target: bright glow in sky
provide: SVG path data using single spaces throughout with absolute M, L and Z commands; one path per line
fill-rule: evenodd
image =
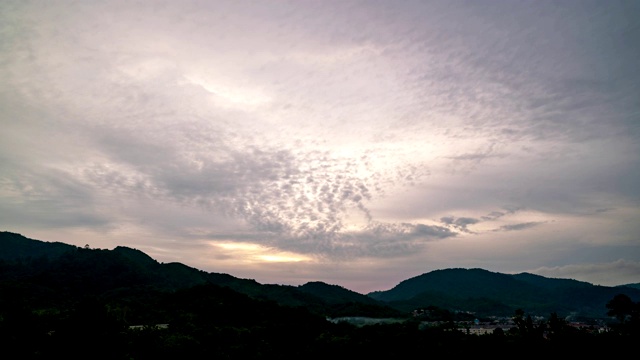
M 309 281 L 323 281 L 363 293 L 389 289 L 402 280 L 437 269 L 460 267 L 511 273 L 527 272 L 609 285 L 640 282 L 640 2 L 634 1 L 311 1 L 40 1 L 8 0 L 0 5 L 0 228 L 40 240 L 111 249 L 119 245 L 140 249 L 161 262 L 178 261 L 197 268 L 270 283 L 299 285 Z

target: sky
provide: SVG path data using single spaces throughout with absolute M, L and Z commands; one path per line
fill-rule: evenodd
M 553 278 L 568 278 L 606 286 L 640 283 L 640 1 L 543 0 L 411 1 L 380 0 L 266 1 L 221 0 L 199 1 L 52 1 L 0 0 L 0 230 L 19 233 L 33 239 L 106 249 L 125 246 L 141 250 L 161 263 L 178 262 L 209 272 L 224 273 L 266 284 L 298 285 L 317 280 L 363 293 L 390 289 L 402 281 L 437 269 L 478 268 L 509 274 L 527 272 Z

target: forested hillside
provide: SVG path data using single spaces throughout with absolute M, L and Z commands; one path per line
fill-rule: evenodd
M 622 292 L 635 301 L 640 301 L 640 289 L 629 287 L 608 287 L 595 285 L 570 279 L 555 279 L 524 273 L 513 275 L 492 272 L 482 269 L 443 269 L 434 271 L 406 280 L 389 290 L 375 292 L 368 294 L 372 298 L 384 302 L 397 309 L 407 311 L 418 308 L 423 308 L 430 305 L 473 312 L 484 316 L 495 315 L 503 316 L 513 314 L 516 309 L 525 309 L 527 312 L 543 316 L 555 312 L 564 316 L 572 316 L 576 318 L 591 318 L 606 319 L 606 313 L 603 309 L 607 301 Z
M 262 358 L 297 359 L 325 356 L 381 358 L 402 358 L 433 351 L 446 356 L 468 356 L 501 348 L 507 354 L 526 349 L 528 353 L 546 354 L 550 351 L 571 351 L 575 354 L 605 348 L 614 352 L 631 350 L 640 335 L 639 303 L 622 292 L 604 302 L 601 311 L 609 321 L 605 332 L 595 332 L 593 327 L 577 328 L 554 312 L 541 319 L 520 308 L 510 314 L 512 324 L 483 336 L 468 334 L 468 323 L 459 321 L 452 309 L 431 304 L 427 306 L 433 318 L 416 317 L 409 311 L 341 287 L 319 282 L 311 282 L 298 287 L 260 284 L 250 279 L 239 279 L 227 274 L 208 273 L 178 263 L 162 264 L 135 249 L 117 247 L 113 250 L 83 248 L 56 243 L 40 242 L 9 233 L 0 233 L 0 345 L 9 359 L 92 358 L 96 359 L 229 358 L 257 359 Z M 328 319 L 342 316 L 394 317 L 395 323 L 360 326 Z M 557 283 L 527 276 L 529 282 Z M 474 271 L 480 277 L 493 275 Z M 35 249 L 32 256 L 25 248 Z

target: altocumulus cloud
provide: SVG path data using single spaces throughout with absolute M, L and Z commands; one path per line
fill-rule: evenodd
M 175 259 L 195 257 L 210 244 L 220 244 L 211 258 L 237 260 L 242 251 L 282 251 L 280 259 L 295 258 L 316 272 L 346 258 L 360 265 L 372 259 L 369 269 L 386 267 L 408 276 L 438 267 L 493 265 L 497 271 L 520 271 L 525 267 L 560 273 L 575 260 L 575 250 L 588 248 L 606 264 L 621 259 L 633 265 L 638 261 L 639 168 L 638 88 L 638 3 L 631 1 L 602 2 L 580 1 L 554 2 L 360 1 L 286 2 L 200 1 L 56 1 L 3 1 L 0 7 L 0 126 L 0 226 L 80 243 L 118 239 Z M 618 265 L 592 267 L 610 273 L 635 267 Z M 586 265 L 575 270 L 594 278 Z M 613 249 L 606 259 L 597 249 Z M 253 259 L 269 258 L 255 252 Z

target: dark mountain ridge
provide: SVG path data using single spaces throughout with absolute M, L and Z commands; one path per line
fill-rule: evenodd
M 112 250 L 90 249 L 56 242 L 52 243 L 30 239 L 16 233 L 0 232 L 0 279 L 4 285 L 29 282 L 30 290 L 61 294 L 106 294 L 144 288 L 160 291 L 174 291 L 199 285 L 210 284 L 226 287 L 255 299 L 271 301 L 283 306 L 304 307 L 313 312 L 327 316 L 349 316 L 396 317 L 408 316 L 413 310 L 435 306 L 445 309 L 475 313 L 479 316 L 510 316 L 517 308 L 545 317 L 554 311 L 563 316 L 606 318 L 605 303 L 619 293 L 623 293 L 635 301 L 640 300 L 640 289 L 632 286 L 604 287 L 570 279 L 555 279 L 527 273 L 512 275 L 493 272 L 482 269 L 469 269 L 457 268 L 432 271 L 403 281 L 392 289 L 361 294 L 342 287 L 315 281 L 298 286 L 261 284 L 252 279 L 241 279 L 228 274 L 202 271 L 180 263 L 160 263 L 139 250 L 121 246 Z
M 0 234 L 0 260 L 11 260 L 24 259 L 39 258 L 43 257 L 48 258 L 55 258 L 77 247 L 59 242 L 48 242 L 27 238 L 20 234 L 3 231 Z
M 401 316 L 400 312 L 364 295 L 339 287 L 320 283 L 296 286 L 269 284 L 261 284 L 252 279 L 244 279 L 221 273 L 207 272 L 179 263 L 160 263 L 140 250 L 119 246 L 111 250 L 85 248 L 59 243 L 51 243 L 29 239 L 21 235 L 8 232 L 0 232 L 0 284 L 4 284 L 6 291 L 8 282 L 14 284 L 19 281 L 21 287 L 31 289 L 46 289 L 47 292 L 76 297 L 81 294 L 88 295 L 102 295 L 131 290 L 135 288 L 147 288 L 153 291 L 170 292 L 205 284 L 213 284 L 217 286 L 226 287 L 257 300 L 271 301 L 283 306 L 296 307 L 304 307 L 313 312 L 327 316 L 343 316 L 346 311 L 351 311 L 360 316 L 374 316 L 378 314 Z M 320 287 L 332 291 L 318 291 Z M 357 303 L 367 306 L 353 306 Z
M 597 286 L 586 282 L 569 279 L 546 278 L 542 276 L 526 273 L 512 275 L 493 272 L 482 269 L 469 269 L 456 268 L 432 271 L 403 281 L 390 290 L 373 292 L 367 295 L 400 310 L 407 311 L 432 305 L 475 312 L 484 315 L 510 315 L 517 309 L 523 309 L 534 314 L 545 315 L 554 312 L 567 315 L 595 318 L 606 318 L 604 304 L 617 294 L 624 293 L 636 302 L 640 297 L 640 289 L 622 286 L 616 287 Z

